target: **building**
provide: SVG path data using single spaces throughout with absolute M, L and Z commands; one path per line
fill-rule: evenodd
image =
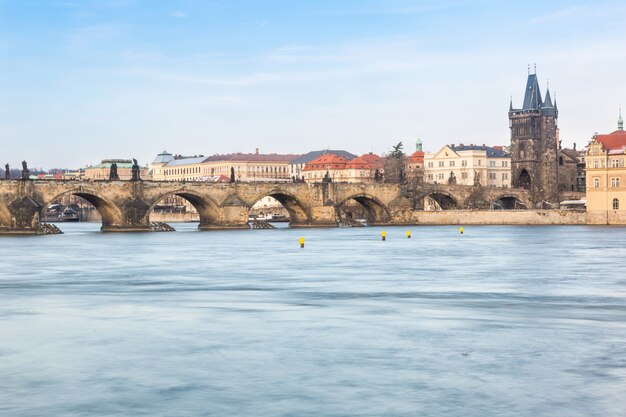
M 289 163 L 289 173 L 290 177 L 294 180 L 304 180 L 303 176 L 304 170 L 304 166 L 312 161 L 317 158 L 324 155 L 333 154 L 341 157 L 347 160 L 352 160 L 358 156 L 343 150 L 326 150 L 322 150 L 314 151 L 309 152 L 294 159 Z
M 256 153 L 252 154 L 235 153 L 223 155 L 215 155 L 207 157 L 201 155 L 189 157 L 175 156 L 165 151 L 157 155 L 152 164 L 152 179 L 162 181 L 214 181 L 226 177 L 230 179 L 231 169 L 235 171 L 235 181 L 275 181 L 282 182 L 291 181 L 289 173 L 289 162 L 298 157 L 298 155 L 288 154 L 260 154 L 257 149 Z
M 206 167 L 203 164 L 206 158 L 202 155 L 199 155 L 187 157 L 179 155 L 174 156 L 164 151 L 155 158 L 152 164 L 152 180 L 157 181 L 198 181 L 205 180 L 208 175 Z
M 586 155 L 586 182 L 587 218 L 589 224 L 626 224 L 626 133 L 623 127 L 623 121 L 620 109 L 618 121 L 618 129 L 610 134 L 595 135 L 588 147 Z
M 133 164 L 132 160 L 124 159 L 106 159 L 101 161 L 101 163 L 94 166 L 85 167 L 83 179 L 86 180 L 109 180 L 110 174 L 110 168 L 113 163 L 117 164 L 117 172 L 120 180 L 130 180 L 132 177 L 132 168 Z M 140 178 L 147 180 L 149 177 L 149 168 L 147 167 L 140 167 Z
M 409 180 L 415 180 L 419 182 L 423 181 L 424 169 L 424 165 L 425 153 L 422 148 L 422 141 L 418 138 L 416 142 L 416 151 L 408 156 L 406 164 L 406 175 Z
M 472 185 L 480 185 L 494 187 L 511 187 L 511 156 L 502 146 L 470 145 L 461 144 L 457 146 L 453 144 L 445 146 L 436 153 L 427 153 L 424 158 L 424 181 L 428 183 Z
M 235 153 L 223 155 L 216 155 L 206 158 L 202 164 L 207 174 L 211 176 L 218 175 L 225 175 L 230 176 L 231 172 L 231 167 L 234 171 L 236 181 L 285 182 L 292 181 L 289 163 L 299 157 L 299 155 L 291 154 L 261 154 L 257 148 L 255 153 Z
M 305 182 L 321 182 L 328 180 L 335 182 L 347 182 L 351 183 L 370 182 L 374 181 L 376 171 L 382 172 L 382 159 L 378 155 L 371 153 L 358 157 L 349 160 L 342 156 L 330 153 L 322 155 L 305 164 L 302 173 Z
M 558 125 L 558 110 L 556 101 L 552 101 L 549 89 L 546 90 L 545 100 L 542 98 L 536 74 L 528 74 L 528 77 L 522 109 L 514 109 L 511 99 L 509 110 L 509 117 L 511 134 L 512 176 L 512 186 L 531 190 L 532 198 L 536 203 L 551 202 L 558 202 L 560 193 L 571 191 L 581 191 L 584 178 L 584 166 L 581 160 L 581 152 L 571 149 L 561 148 Z

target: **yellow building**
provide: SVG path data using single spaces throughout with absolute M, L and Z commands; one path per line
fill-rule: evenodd
M 491 146 L 465 145 L 447 145 L 435 153 L 427 153 L 424 158 L 424 181 L 428 183 L 472 185 L 477 184 L 493 187 L 511 187 L 511 157 L 502 146 Z
M 164 151 L 157 156 L 152 164 L 152 179 L 166 181 L 214 181 L 226 178 L 230 179 L 232 168 L 234 172 L 236 181 L 282 182 L 291 181 L 289 170 L 289 162 L 298 157 L 298 155 L 284 154 L 261 154 L 257 151 L 253 154 L 236 153 L 223 155 L 215 155 L 208 157 L 201 156 L 187 157 L 174 156 Z
M 86 180 L 109 180 L 110 170 L 112 164 L 117 163 L 117 172 L 120 180 L 130 180 L 132 177 L 132 166 L 133 164 L 131 160 L 123 159 L 108 159 L 100 161 L 102 162 L 94 166 L 85 167 L 83 179 Z M 149 179 L 149 171 L 148 167 L 140 167 L 140 177 L 143 181 Z
M 588 147 L 586 158 L 586 177 L 587 221 L 591 224 L 626 224 L 626 133 L 623 128 L 623 121 L 620 110 L 617 130 L 609 134 L 595 135 Z

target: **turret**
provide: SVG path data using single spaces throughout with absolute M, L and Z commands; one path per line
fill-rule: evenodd
M 416 141 L 416 152 L 418 151 L 422 151 L 422 141 L 418 138 Z

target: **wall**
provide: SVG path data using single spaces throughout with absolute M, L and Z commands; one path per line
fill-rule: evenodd
M 488 225 L 582 225 L 586 224 L 586 212 L 567 210 L 503 210 L 485 211 L 463 210 L 449 210 L 447 211 L 416 211 L 412 213 L 412 221 L 418 224 L 447 225 L 481 224 Z

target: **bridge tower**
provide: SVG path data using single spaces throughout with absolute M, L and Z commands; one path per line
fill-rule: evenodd
M 546 92 L 545 100 L 542 99 L 535 68 L 535 73 L 531 74 L 529 71 L 522 109 L 515 109 L 511 100 L 508 114 L 511 134 L 511 152 L 512 164 L 511 171 L 513 187 L 523 188 L 530 191 L 534 203 L 558 202 L 558 163 L 557 159 L 558 147 L 558 112 L 556 101 L 552 102 L 548 88 Z

